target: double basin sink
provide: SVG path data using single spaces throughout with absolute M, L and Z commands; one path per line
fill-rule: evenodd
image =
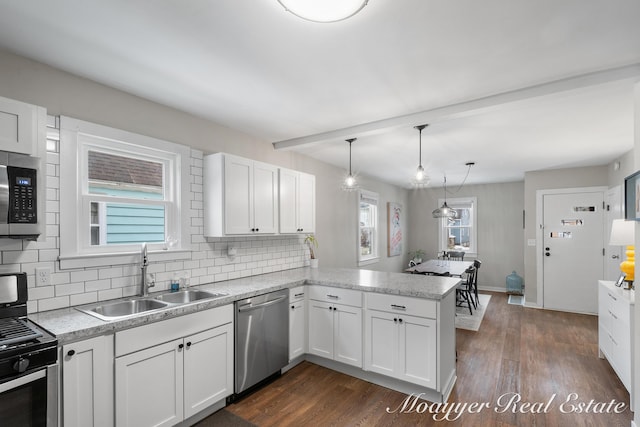
M 189 289 L 180 291 L 165 293 L 155 297 L 148 297 L 115 302 L 110 302 L 85 308 L 77 308 L 78 310 L 103 320 L 109 321 L 116 320 L 135 315 L 149 312 L 172 306 L 203 300 L 220 298 L 228 295 L 224 293 L 217 293 L 201 290 L 193 290 Z

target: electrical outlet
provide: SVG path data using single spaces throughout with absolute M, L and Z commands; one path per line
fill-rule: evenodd
M 51 272 L 49 268 L 43 267 L 41 268 L 36 268 L 35 270 L 36 282 L 36 286 L 46 286 L 50 285 L 50 276 Z

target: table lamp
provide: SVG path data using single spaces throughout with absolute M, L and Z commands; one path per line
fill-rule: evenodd
M 635 221 L 626 221 L 622 218 L 613 220 L 609 245 L 614 246 L 626 246 L 626 253 L 627 259 L 620 264 L 620 270 L 626 274 L 625 281 L 629 282 L 633 282 L 634 278 L 635 262 L 635 252 L 634 248 L 635 242 Z

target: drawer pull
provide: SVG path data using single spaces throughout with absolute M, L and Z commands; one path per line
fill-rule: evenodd
M 617 298 L 611 294 L 609 293 L 608 292 L 609 297 L 613 299 L 615 301 L 617 301 Z
M 327 294 L 327 297 L 330 298 L 335 299 L 339 299 L 339 296 L 335 295 Z
M 304 292 L 303 293 L 299 293 L 293 295 L 296 297 L 299 297 L 304 296 Z
M 618 320 L 618 317 L 613 313 L 609 310 L 608 311 L 613 318 L 617 320 Z
M 391 308 L 397 310 L 406 310 L 406 306 L 401 305 L 391 304 Z

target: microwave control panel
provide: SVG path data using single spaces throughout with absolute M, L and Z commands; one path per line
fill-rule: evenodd
M 8 223 L 22 223 L 29 224 L 38 222 L 37 215 L 37 171 L 34 169 L 15 167 L 8 167 L 7 172 L 9 184 L 9 200 Z

